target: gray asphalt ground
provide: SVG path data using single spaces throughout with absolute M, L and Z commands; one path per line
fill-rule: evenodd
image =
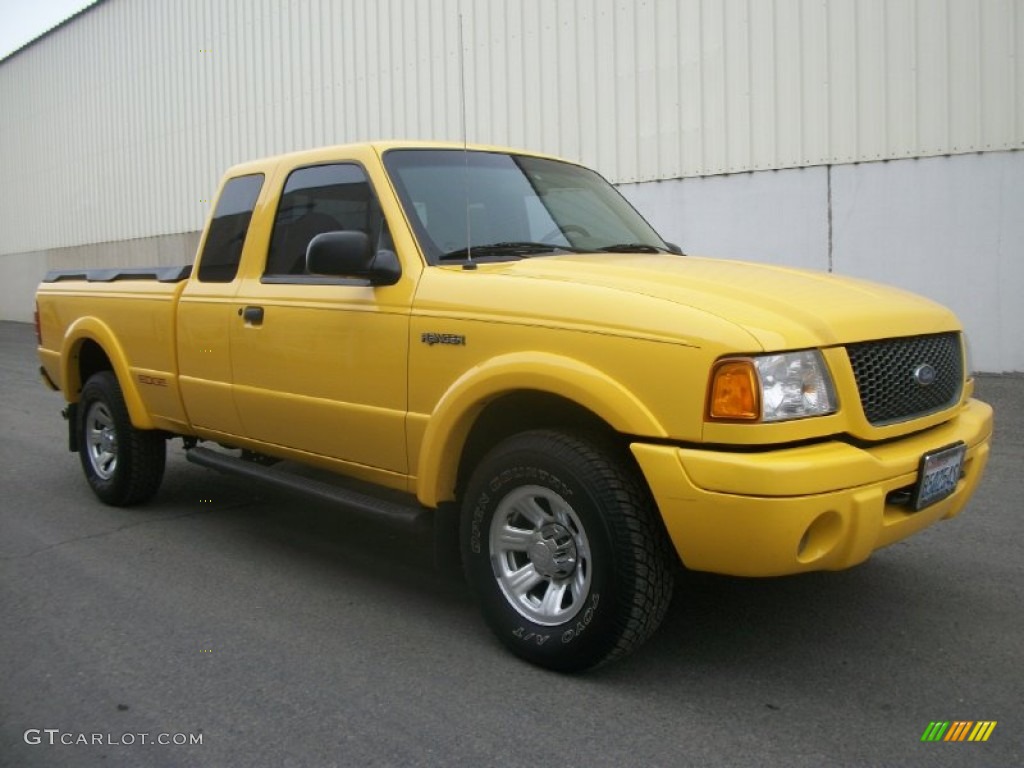
M 432 569 L 427 539 L 352 520 L 342 510 L 275 493 L 186 464 L 175 441 L 165 485 L 153 503 L 134 509 L 107 508 L 92 496 L 66 443 L 60 397 L 38 383 L 32 327 L 0 322 L 0 377 L 4 402 L 0 454 L 0 765 L 27 766 L 1003 766 L 1024 766 L 1024 558 L 1024 377 L 982 377 L 977 392 L 997 408 L 997 435 L 986 479 L 966 512 L 845 572 L 750 581 L 681 572 L 675 601 L 661 630 L 639 653 L 620 663 L 575 677 L 534 669 L 505 653 L 479 620 L 464 586 Z M 921 743 L 922 733 L 932 720 L 995 720 L 999 723 L 986 743 Z M 190 746 L 143 744 L 140 734 L 201 735 L 202 743 Z M 95 734 L 121 744 L 60 744 Z

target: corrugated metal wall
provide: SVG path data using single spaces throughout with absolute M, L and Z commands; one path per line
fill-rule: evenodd
M 469 140 L 524 146 L 581 160 L 620 182 L 1024 147 L 1024 0 L 327 0 L 107 0 L 0 65 L 0 254 L 198 229 L 222 168 L 240 160 L 315 145 L 385 137 L 461 139 L 460 59 L 465 58 L 466 123 Z M 466 52 L 460 57 L 460 14 Z

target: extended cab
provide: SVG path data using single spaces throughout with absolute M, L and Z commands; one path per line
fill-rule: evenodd
M 661 238 L 604 178 L 578 165 L 524 152 L 437 144 L 379 143 L 331 147 L 234 166 L 224 177 L 193 268 L 51 272 L 37 292 L 37 319 L 43 378 L 67 400 L 71 444 L 96 495 L 111 505 L 139 503 L 156 493 L 163 474 L 166 440 L 180 436 L 191 461 L 343 501 L 339 514 L 365 512 L 400 523 L 433 519 L 440 553 L 459 559 L 491 628 L 517 655 L 555 669 L 581 669 L 628 653 L 654 631 L 668 607 L 677 559 L 692 569 L 754 577 L 852 567 L 880 548 L 961 512 L 983 473 L 992 431 L 992 409 L 974 398 L 962 327 L 951 311 L 907 292 L 833 275 L 687 256 Z

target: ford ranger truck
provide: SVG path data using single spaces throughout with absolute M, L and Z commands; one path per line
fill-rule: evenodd
M 400 525 L 433 523 L 437 556 L 463 569 L 489 627 L 513 653 L 547 668 L 576 671 L 620 657 L 640 645 L 660 624 L 671 598 L 675 567 L 742 576 L 767 576 L 849 568 L 878 549 L 959 514 L 976 488 L 989 455 L 993 412 L 975 398 L 963 331 L 952 311 L 911 293 L 837 275 L 688 256 L 666 241 L 596 172 L 555 158 L 492 147 L 390 142 L 321 148 L 237 165 L 224 176 L 193 267 L 50 272 L 37 291 L 37 325 L 43 378 L 66 399 L 70 443 L 96 496 L 110 505 L 137 504 L 154 496 L 162 479 L 167 440 L 181 437 L 189 461 L 342 502 L 338 514 L 367 513 Z

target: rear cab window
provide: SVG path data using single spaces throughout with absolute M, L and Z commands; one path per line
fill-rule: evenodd
M 244 244 L 248 231 L 255 205 L 264 181 L 264 174 L 252 174 L 233 178 L 227 181 L 220 195 L 212 218 L 210 222 L 206 239 L 199 262 L 198 278 L 201 282 L 226 283 L 233 281 L 237 274 Z

